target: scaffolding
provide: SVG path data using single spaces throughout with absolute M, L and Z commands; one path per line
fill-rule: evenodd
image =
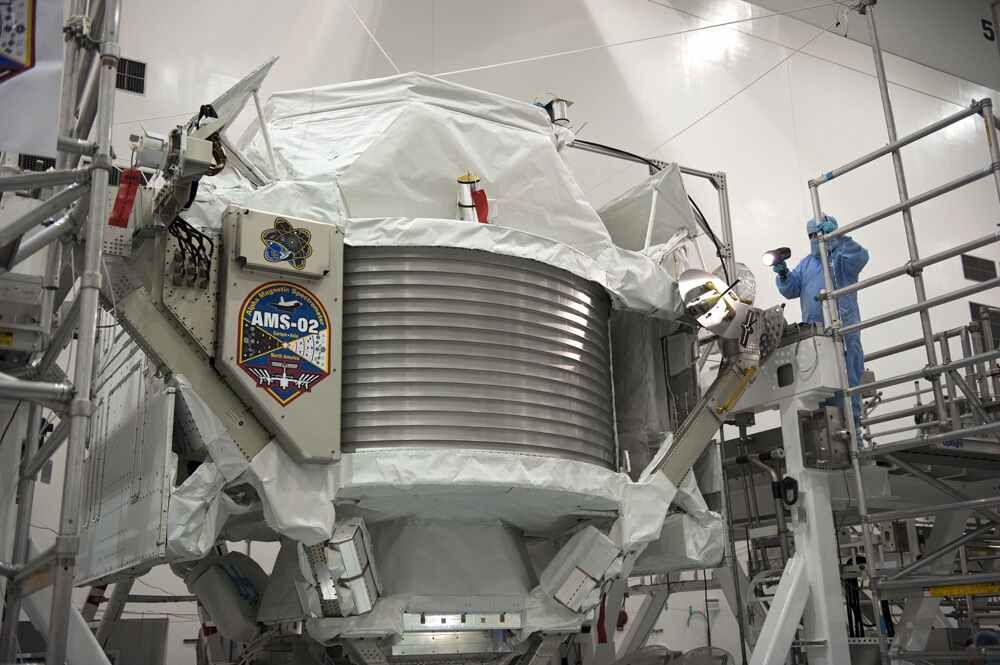
M 82 468 L 92 408 L 91 400 L 102 271 L 103 234 L 107 218 L 107 196 L 111 161 L 111 135 L 117 62 L 120 0 L 71 1 L 64 31 L 65 43 L 58 126 L 58 154 L 55 171 L 0 178 L 0 192 L 42 187 L 61 188 L 55 194 L 24 215 L 0 227 L 0 253 L 6 259 L 5 271 L 43 248 L 49 247 L 42 284 L 40 325 L 45 348 L 20 377 L 0 374 L 0 398 L 29 402 L 28 422 L 17 482 L 17 512 L 12 561 L 0 563 L 0 573 L 8 578 L 0 638 L 0 662 L 14 662 L 17 648 L 16 636 L 22 598 L 51 584 L 52 599 L 47 640 L 46 665 L 65 665 L 78 544 L 78 510 L 82 487 Z M 60 515 L 55 545 L 32 558 L 29 534 L 37 473 L 65 441 L 66 457 Z M 71 380 L 49 379 L 59 355 L 72 339 L 77 332 L 77 347 Z M 62 281 L 63 239 L 68 240 L 65 250 L 83 255 L 83 271 L 70 289 Z M 61 415 L 61 423 L 41 446 L 41 417 L 45 407 Z M 63 308 L 67 314 L 55 325 L 63 294 L 74 293 L 74 301 Z M 89 163 L 79 166 L 83 155 L 89 156 Z
M 902 138 L 898 137 L 877 28 L 873 0 L 867 0 L 858 9 L 866 18 L 889 140 L 889 144 L 808 182 L 815 220 L 823 219 L 819 187 L 887 155 L 892 159 L 900 202 L 838 228 L 829 234 L 819 234 L 820 257 L 824 268 L 825 289 L 822 295 L 827 327 L 841 344 L 845 335 L 916 313 L 920 317 L 922 338 L 866 357 L 866 362 L 923 346 L 928 364 L 922 369 L 850 387 L 844 358 L 838 364 L 844 398 L 887 387 L 925 378 L 930 384 L 929 391 L 918 388 L 907 396 L 931 395 L 931 403 L 919 409 L 930 411 L 935 418 L 920 436 L 890 443 L 862 445 L 853 417 L 846 418 L 864 549 L 870 570 L 872 607 L 880 608 L 880 592 L 901 589 L 919 590 L 935 585 L 1000 582 L 1000 574 L 944 576 L 914 576 L 933 562 L 954 553 L 1000 523 L 1000 514 L 991 507 L 995 502 L 974 499 L 898 457 L 898 453 L 926 447 L 932 444 L 994 433 L 1000 430 L 1000 421 L 993 419 L 983 407 L 985 401 L 998 398 L 995 363 L 1000 353 L 993 349 L 988 330 L 978 345 L 973 345 L 969 328 L 935 335 L 928 313 L 931 308 L 1000 286 L 1000 279 L 996 278 L 931 298 L 926 295 L 922 271 L 926 267 L 1000 240 L 1000 234 L 992 233 L 923 259 L 919 255 L 912 219 L 912 208 L 982 179 L 993 177 L 1000 198 L 1000 149 L 991 99 L 977 100 L 964 109 Z M 989 161 L 988 165 L 914 196 L 909 194 L 900 149 L 974 115 L 982 118 Z M 959 509 L 973 510 L 988 522 L 887 576 L 878 574 L 870 525 L 887 520 Z M 901 213 L 909 259 L 904 265 L 850 285 L 835 287 L 830 260 L 830 240 Z M 955 499 L 955 503 L 920 509 L 870 515 L 862 475 L 862 460 L 878 457 L 891 463 L 900 470 L 927 483 Z M 845 327 L 839 319 L 838 298 L 906 275 L 912 280 L 917 303 Z M 933 652 L 889 652 L 885 624 L 881 624 L 878 639 L 881 662 L 888 665 L 892 660 L 942 657 Z M 956 406 L 957 390 L 963 394 L 977 423 L 964 426 Z M 947 342 L 955 335 L 962 336 L 964 358 L 952 361 Z M 913 409 L 892 414 L 897 418 L 915 414 Z M 980 368 L 963 378 L 958 369 Z M 941 345 L 942 359 L 939 363 L 936 343 Z M 952 658 L 969 654 L 947 654 Z

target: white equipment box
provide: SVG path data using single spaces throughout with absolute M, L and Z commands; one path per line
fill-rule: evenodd
M 326 462 L 336 460 L 340 455 L 343 239 L 341 228 L 328 224 L 233 206 L 223 216 L 223 243 L 225 254 L 221 262 L 218 366 L 233 388 L 248 405 L 257 405 L 253 412 L 264 427 L 280 440 L 285 450 L 301 462 Z

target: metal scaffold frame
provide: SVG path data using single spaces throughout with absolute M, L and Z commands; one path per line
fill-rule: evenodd
M 846 397 L 925 378 L 931 388 L 907 394 L 913 398 L 929 392 L 933 402 L 922 409 L 932 411 L 937 432 L 925 432 L 920 437 L 878 445 L 861 446 L 854 418 L 845 418 L 850 442 L 851 464 L 856 486 L 857 506 L 862 522 L 862 540 L 866 558 L 871 564 L 871 596 L 874 609 L 880 607 L 880 591 L 903 588 L 919 589 L 929 584 L 1000 580 L 1000 575 L 988 574 L 982 581 L 975 576 L 911 576 L 946 555 L 952 555 L 984 532 L 1000 524 L 1000 514 L 992 508 L 998 501 L 972 498 L 894 455 L 948 440 L 998 432 L 1000 422 L 987 416 L 973 389 L 957 371 L 962 368 L 993 366 L 1000 355 L 990 344 L 980 343 L 976 349 L 966 338 L 969 329 L 934 333 L 928 309 L 1000 286 L 1000 280 L 993 279 L 928 299 L 922 275 L 923 268 L 1000 240 L 1000 233 L 992 233 L 922 259 L 918 251 L 912 216 L 912 208 L 984 178 L 993 178 L 1000 199 L 1000 147 L 991 99 L 975 100 L 969 107 L 903 137 L 898 137 L 875 19 L 874 0 L 866 0 L 858 9 L 866 17 L 889 141 L 887 145 L 808 182 L 815 220 L 823 218 L 819 187 L 883 156 L 891 156 L 900 202 L 819 236 L 820 255 L 824 271 L 825 289 L 821 295 L 828 328 L 840 344 L 844 335 L 914 314 L 919 314 L 923 338 L 866 356 L 867 361 L 922 347 L 926 350 L 927 366 L 922 369 L 853 387 L 849 385 L 845 359 L 840 355 L 839 376 L 846 404 Z M 974 115 L 982 117 L 989 158 L 989 165 L 917 195 L 909 195 L 900 149 Z M 870 527 L 874 523 L 953 510 L 971 510 L 987 519 L 987 523 L 954 539 L 910 564 L 881 579 L 874 570 L 877 560 Z M 835 288 L 830 260 L 829 241 L 897 214 L 901 214 L 909 258 L 905 264 L 865 280 Z M 862 477 L 861 460 L 880 456 L 903 472 L 922 480 L 955 499 L 955 503 L 925 508 L 870 514 Z M 912 279 L 917 303 L 847 326 L 841 324 L 837 298 L 905 275 Z M 882 664 L 906 657 L 930 657 L 934 654 L 909 652 L 889 653 L 885 625 L 879 627 L 879 647 Z M 980 424 L 963 428 L 955 407 L 956 387 L 964 394 Z M 962 336 L 964 358 L 952 362 L 947 342 L 953 336 Z M 941 344 L 942 362 L 938 362 L 936 342 Z M 985 369 L 979 369 L 981 382 L 987 382 Z M 913 415 L 911 409 L 897 413 Z
M 92 407 L 91 397 L 102 272 L 103 233 L 107 218 L 107 191 L 111 161 L 111 133 L 119 46 L 120 0 L 72 0 L 65 28 L 65 47 L 58 126 L 58 155 L 55 171 L 0 178 L 0 190 L 66 186 L 39 206 L 0 227 L 0 244 L 9 249 L 6 270 L 44 247 L 50 246 L 42 282 L 41 325 L 46 347 L 21 378 L 0 375 L 0 398 L 30 402 L 25 446 L 18 472 L 16 528 L 12 561 L 0 563 L 0 573 L 8 578 L 0 640 L 0 663 L 14 662 L 17 649 L 16 637 L 22 598 L 52 584 L 52 602 L 48 625 L 46 665 L 65 665 L 76 559 L 78 551 L 78 509 L 82 487 L 82 469 Z M 55 545 L 31 559 L 29 533 L 37 472 L 64 441 L 67 449 L 60 516 Z M 83 271 L 71 290 L 75 299 L 58 327 L 54 326 L 62 277 L 62 246 L 54 241 L 65 238 L 82 241 Z M 70 382 L 44 380 L 59 354 L 72 338 L 76 329 L 78 342 Z M 61 414 L 62 422 L 40 449 L 41 409 L 50 408 Z M 90 155 L 90 162 L 79 168 L 81 155 Z

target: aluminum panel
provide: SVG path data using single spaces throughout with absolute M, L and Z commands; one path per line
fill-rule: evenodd
M 608 329 L 610 304 L 602 287 L 540 262 L 464 249 L 423 247 L 344 247 L 343 448 L 348 451 L 387 447 L 443 447 L 512 450 L 580 459 L 611 466 L 615 459 L 611 396 Z
M 341 333 L 343 232 L 338 226 L 230 206 L 223 218 L 224 233 L 219 324 L 219 341 L 216 365 L 234 392 L 250 408 L 261 425 L 274 436 L 293 460 L 306 463 L 329 463 L 340 457 Z
M 152 390 L 147 379 L 148 361 L 143 353 L 126 338 L 107 350 L 103 369 L 96 383 L 99 387 L 91 426 L 90 449 L 83 470 L 84 484 L 80 509 L 80 549 L 76 574 L 77 585 L 90 584 L 143 570 L 163 562 L 166 551 L 166 522 L 170 488 L 175 474 L 176 462 L 170 452 L 174 417 L 174 389 Z

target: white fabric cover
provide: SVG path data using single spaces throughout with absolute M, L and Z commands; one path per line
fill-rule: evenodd
M 229 168 L 218 177 L 202 179 L 195 203 L 184 215 L 190 222 L 217 229 L 225 206 L 229 203 L 332 223 L 363 218 L 368 224 L 354 232 L 347 223 L 347 242 L 468 247 L 550 262 L 603 285 L 614 295 L 615 305 L 672 319 L 682 311 L 673 278 L 657 262 L 644 255 L 617 247 L 596 211 L 590 206 L 557 149 L 566 136 L 553 129 L 544 110 L 536 106 L 420 74 L 412 74 L 278 93 L 265 104 L 265 119 L 271 134 L 278 171 L 276 182 L 256 190 Z M 489 226 L 456 221 L 457 178 L 468 171 L 475 172 L 492 203 Z M 254 123 L 238 144 L 250 161 L 267 173 L 270 169 L 262 134 Z M 386 225 L 384 232 L 370 227 Z
M 716 567 L 725 553 L 725 525 L 721 516 L 709 509 L 695 480 L 694 473 L 690 472 L 685 477 L 678 488 L 674 503 L 686 512 L 671 514 L 664 520 L 659 538 L 648 544 L 636 562 L 633 571 L 634 575 L 661 574 L 684 570 Z
M 677 164 L 669 164 L 663 169 L 604 205 L 598 212 L 615 243 L 622 248 L 637 251 L 668 243 L 679 231 L 686 231 L 688 236 L 693 237 L 700 233 L 682 181 L 680 169 Z
M 633 549 L 658 538 L 663 520 L 678 490 L 660 473 L 635 483 L 624 474 L 613 472 L 592 464 L 541 456 L 490 451 L 420 450 L 382 450 L 345 454 L 337 465 L 298 465 L 273 441 L 249 463 L 237 482 L 247 481 L 259 492 L 266 524 L 280 534 L 309 545 L 328 540 L 333 530 L 335 496 L 359 489 L 372 494 L 394 494 L 400 506 L 416 504 L 407 498 L 426 492 L 481 493 L 483 510 L 489 507 L 491 495 L 508 494 L 515 490 L 533 490 L 605 500 L 611 509 L 618 508 L 619 518 L 611 536 L 622 549 Z M 172 493 L 168 521 L 168 547 L 173 558 L 196 558 L 204 555 L 214 544 L 228 516 L 248 513 L 251 509 L 237 504 L 222 491 L 228 483 L 214 463 L 206 462 Z M 513 519 L 550 519 L 551 506 L 522 502 L 513 508 Z

